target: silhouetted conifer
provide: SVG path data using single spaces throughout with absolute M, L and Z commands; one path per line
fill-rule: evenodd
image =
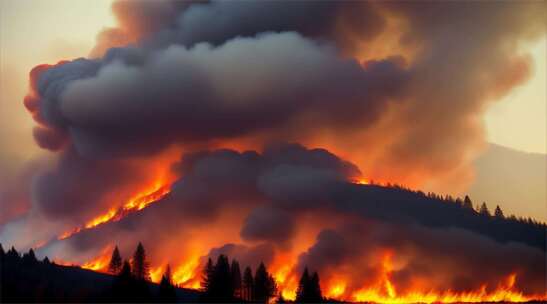
M 133 256 L 131 268 L 133 275 L 137 280 L 148 281 L 150 280 L 149 269 L 149 264 L 146 257 L 146 253 L 144 247 L 140 241 Z
M 48 257 L 47 256 L 43 259 L 43 263 L 47 265 L 51 264 L 51 263 Z
M 12 246 L 10 250 L 7 252 L 5 256 L 6 262 L 11 263 L 16 263 L 20 260 L 20 256 L 16 249 Z
M 38 262 L 34 252 L 32 248 L 31 248 L 28 253 L 25 253 L 22 258 L 22 260 L 25 265 L 30 265 L 34 264 Z
M 308 296 L 310 282 L 310 278 L 309 273 L 307 268 L 306 266 L 301 277 L 299 283 L 296 296 L 296 302 L 302 303 L 307 302 L 308 302 L 309 294 Z
M 244 271 L 242 286 L 242 299 L 247 301 L 251 301 L 253 297 L 254 280 L 253 279 L 252 271 L 250 267 L 246 267 Z
M 466 195 L 463 202 L 463 207 L 468 209 L 473 210 L 473 205 L 471 200 L 469 196 L 467 195 Z
M 323 300 L 322 294 L 320 286 L 320 282 L 319 277 L 317 272 L 314 272 L 310 282 L 310 289 L 311 287 L 310 294 L 311 298 L 314 303 L 322 302 Z
M 265 303 L 272 297 L 276 294 L 277 290 L 276 286 L 275 281 L 271 275 L 267 271 L 265 267 L 264 263 L 260 263 L 260 264 L 256 271 L 254 278 L 254 282 L 253 301 Z
M 237 260 L 233 259 L 230 269 L 231 275 L 231 283 L 233 291 L 233 296 L 237 298 L 241 298 L 242 277 L 241 276 L 240 266 Z
M 214 270 L 214 266 L 211 258 L 208 258 L 207 264 L 206 265 L 203 271 L 201 285 L 202 289 L 204 293 L 208 293 L 210 288 L 210 286 L 213 276 Z
M 229 259 L 223 254 L 219 255 L 216 263 L 214 269 L 212 282 L 210 284 L 210 294 L 215 301 L 228 302 L 232 300 L 233 296 L 233 290 L 231 282 L 231 277 Z
M 112 288 L 112 302 L 129 302 L 132 297 L 132 289 L 134 286 L 134 280 L 131 273 L 131 266 L 127 260 L 123 262 L 122 267 L 120 271 L 114 280 Z
M 169 265 L 167 265 L 165 273 L 163 275 L 159 285 L 159 302 L 166 303 L 175 303 L 177 300 L 175 287 L 173 284 L 172 279 L 171 270 Z
M 479 214 L 485 216 L 490 216 L 490 213 L 485 202 L 483 202 L 479 210 Z
M 116 246 L 113 251 L 110 261 L 108 269 L 110 273 L 114 274 L 118 274 L 121 269 L 122 265 L 122 259 L 117 246 Z
M 504 214 L 500 207 L 498 206 L 500 205 L 497 205 L 494 213 L 495 217 L 501 219 L 505 218 Z
M 321 292 L 319 276 L 315 271 L 311 277 L 306 266 L 301 277 L 297 291 L 296 302 L 305 303 L 318 303 L 323 301 L 322 292 Z

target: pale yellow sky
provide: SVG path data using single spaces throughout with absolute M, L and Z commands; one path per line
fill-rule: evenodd
M 8 146 L 0 150 L 0 158 L 13 160 L 14 169 L 20 163 L 31 158 L 40 152 L 32 140 L 31 130 L 34 123 L 22 105 L 22 100 L 27 90 L 28 73 L 33 66 L 42 63 L 54 63 L 61 59 L 68 59 L 86 56 L 95 43 L 96 34 L 104 27 L 114 25 L 115 22 L 110 10 L 111 0 L 0 0 L 0 144 Z M 523 151 L 546 153 L 547 124 L 546 77 L 546 40 L 540 41 L 525 48 L 532 53 L 535 64 L 533 77 L 524 85 L 514 90 L 488 110 L 485 116 L 487 140 Z M 17 138 L 17 141 L 5 140 L 7 138 Z
M 27 161 L 46 152 L 37 147 L 32 138 L 32 129 L 34 122 L 24 107 L 22 102 L 28 87 L 28 73 L 35 65 L 43 63 L 55 63 L 62 59 L 69 59 L 86 56 L 94 45 L 96 35 L 103 27 L 115 25 L 114 18 L 110 10 L 111 0 L 0 0 L 0 147 L 0 160 L 10 161 L 2 167 L 3 171 L 0 175 L 11 176 Z
M 547 95 L 547 81 L 546 77 L 547 65 L 546 61 L 547 53 L 547 40 L 545 36 L 543 39 L 527 47 L 529 52 L 531 52 L 534 62 L 533 76 L 525 85 L 516 88 L 511 91 L 509 95 L 500 100 L 489 109 L 485 117 L 486 127 L 489 141 L 502 145 L 529 152 L 536 152 L 547 153 Z

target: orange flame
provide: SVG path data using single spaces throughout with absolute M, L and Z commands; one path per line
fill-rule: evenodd
M 102 250 L 100 255 L 97 257 L 88 262 L 84 263 L 81 267 L 82 268 L 95 271 L 102 272 L 106 272 L 110 259 L 112 250 L 112 246 L 107 246 L 106 248 Z
M 376 282 L 354 292 L 348 292 L 347 281 L 341 278 L 331 278 L 323 288 L 326 298 L 348 301 L 379 303 L 454 303 L 499 302 L 503 301 L 512 302 L 525 302 L 535 300 L 547 300 L 547 295 L 526 295 L 519 291 L 515 290 L 515 284 L 517 280 L 517 273 L 511 273 L 500 282 L 495 290 L 487 291 L 486 285 L 482 285 L 478 289 L 466 292 L 440 291 L 429 290 L 429 291 L 415 290 L 403 294 L 399 294 L 395 285 L 391 280 L 390 276 L 394 268 L 392 263 L 393 251 L 386 251 L 383 255 L 381 261 L 381 273 Z M 177 286 L 186 288 L 199 289 L 201 277 L 200 260 L 200 255 L 193 255 L 176 267 L 172 279 Z M 296 298 L 298 279 L 294 271 L 294 266 L 285 265 L 272 272 L 281 293 L 284 298 L 292 300 Z M 105 272 L 108 266 L 112 245 L 102 250 L 100 255 L 90 261 L 83 264 L 81 268 L 102 272 Z M 150 275 L 152 282 L 159 283 L 165 270 L 164 266 L 151 267 Z M 59 262 L 59 264 L 69 265 L 71 264 Z
M 167 195 L 170 191 L 170 185 L 162 180 L 159 180 L 150 186 L 136 194 L 131 198 L 121 207 L 117 209 L 113 208 L 105 213 L 94 218 L 87 222 L 83 227 L 79 227 L 69 231 L 65 232 L 58 237 L 59 241 L 65 239 L 85 229 L 90 229 L 105 223 L 118 221 L 128 214 L 134 212 L 142 210 L 151 204 L 158 201 Z
M 362 289 L 354 293 L 351 298 L 355 301 L 362 302 L 389 303 L 445 303 L 468 302 L 498 302 L 502 301 L 517 302 L 524 302 L 541 299 L 545 299 L 546 295 L 525 296 L 522 292 L 512 290 L 516 281 L 516 273 L 509 274 L 505 280 L 499 284 L 496 290 L 489 292 L 486 289 L 486 285 L 481 286 L 476 290 L 468 292 L 454 292 L 450 290 L 444 292 L 430 291 L 414 291 L 404 294 L 398 294 L 394 285 L 390 280 L 390 274 L 393 269 L 391 260 L 393 253 L 388 251 L 384 255 L 382 261 L 382 271 L 380 288 L 376 287 Z
M 360 178 L 360 179 L 354 181 L 355 184 L 366 185 L 370 184 L 370 181 L 368 179 L 364 178 Z

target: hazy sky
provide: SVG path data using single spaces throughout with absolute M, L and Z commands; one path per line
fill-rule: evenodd
M 10 159 L 11 167 L 7 174 L 24 161 L 32 158 L 38 153 L 42 153 L 33 142 L 31 132 L 34 122 L 21 103 L 27 89 L 28 72 L 34 66 L 41 63 L 54 63 L 61 59 L 70 59 L 87 55 L 95 42 L 95 35 L 104 27 L 114 25 L 114 20 L 109 8 L 111 0 L 0 0 L 0 124 L 0 144 L 4 147 L 0 151 L 0 159 Z M 523 52 L 531 52 L 535 65 L 533 77 L 525 85 L 518 88 L 489 109 L 485 117 L 487 136 L 489 141 L 524 151 L 546 153 L 547 122 L 546 91 L 546 39 L 531 45 L 523 47 Z

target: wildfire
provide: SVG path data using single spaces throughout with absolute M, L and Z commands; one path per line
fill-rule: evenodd
M 181 265 L 174 271 L 173 276 L 173 282 L 182 287 L 198 289 L 201 287 L 200 284 L 199 275 L 196 275 L 200 272 L 199 265 L 199 257 L 194 257 L 187 262 Z
M 370 184 L 370 181 L 368 179 L 362 178 L 354 181 L 355 184 L 366 185 Z
M 486 289 L 486 285 L 481 286 L 476 290 L 468 292 L 454 292 L 449 290 L 444 292 L 429 291 L 425 292 L 419 291 L 414 291 L 404 294 L 398 294 L 394 285 L 389 278 L 393 268 L 391 260 L 393 253 L 388 251 L 384 255 L 382 261 L 382 271 L 380 287 L 367 288 L 360 290 L 353 294 L 351 298 L 355 301 L 362 302 L 389 303 L 445 303 L 468 302 L 497 302 L 501 301 L 518 302 L 526 302 L 532 300 L 536 300 L 539 298 L 545 298 L 545 296 L 525 296 L 521 292 L 513 290 L 514 285 L 516 281 L 516 273 L 509 274 L 505 280 L 501 282 L 496 290 L 489 292 Z
M 163 267 L 159 266 L 161 267 L 156 267 L 151 269 L 150 272 L 150 278 L 152 282 L 159 283 L 162 277 L 164 271 L 165 271 Z
M 120 208 L 112 208 L 105 213 L 94 218 L 86 223 L 83 227 L 79 227 L 69 231 L 65 232 L 58 237 L 59 241 L 65 239 L 85 229 L 90 229 L 105 223 L 113 221 L 113 222 L 118 221 L 128 214 L 132 212 L 140 211 L 155 202 L 156 202 L 166 196 L 170 191 L 170 185 L 162 180 L 158 180 L 150 186 L 136 194 L 131 198 Z
M 338 298 L 344 294 L 346 287 L 346 283 L 342 281 L 338 282 L 335 282 L 328 290 L 326 294 L 327 297 L 332 298 Z
M 110 259 L 112 250 L 112 246 L 107 246 L 106 248 L 102 250 L 100 255 L 92 260 L 81 265 L 81 268 L 101 272 L 105 272 L 108 266 Z
M 343 278 L 333 278 L 326 280 L 327 284 L 323 287 L 325 296 L 330 299 L 350 301 L 378 303 L 455 303 L 498 302 L 502 301 L 513 302 L 525 302 L 533 300 L 547 300 L 547 295 L 525 295 L 521 292 L 514 289 L 518 274 L 512 273 L 503 279 L 495 290 L 488 292 L 485 284 L 477 289 L 469 292 L 437 291 L 413 291 L 403 294 L 399 294 L 395 285 L 391 280 L 390 276 L 394 268 L 392 262 L 393 252 L 387 250 L 383 255 L 381 261 L 381 272 L 377 282 L 354 292 L 348 292 L 347 283 Z M 176 267 L 172 275 L 173 282 L 178 286 L 186 288 L 199 289 L 201 276 L 200 259 L 199 254 L 191 257 Z M 298 279 L 292 266 L 284 265 L 273 273 L 282 296 L 287 299 L 292 300 L 296 298 Z M 112 246 L 108 246 L 95 258 L 83 264 L 81 268 L 102 272 L 106 271 L 109 262 Z M 164 266 L 150 268 L 150 277 L 153 282 L 159 283 L 165 270 Z M 62 262 L 60 264 L 70 265 Z

